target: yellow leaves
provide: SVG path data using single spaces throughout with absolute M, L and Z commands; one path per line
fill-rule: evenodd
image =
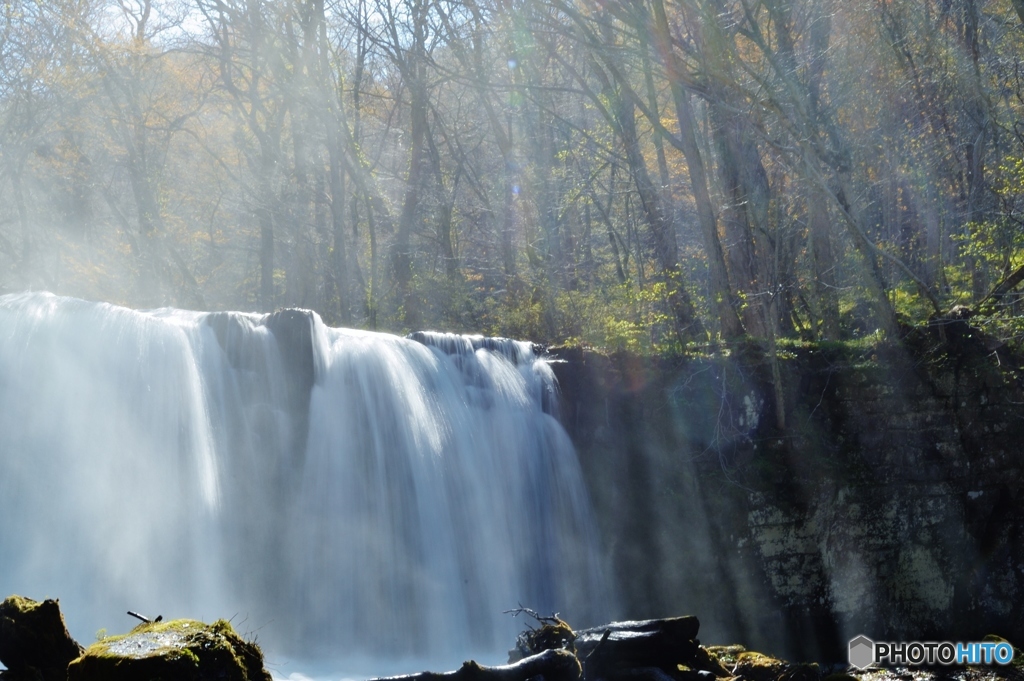
M 612 318 L 605 320 L 604 329 L 604 346 L 609 349 L 618 350 L 625 350 L 639 353 L 643 348 L 642 342 L 647 331 L 643 326 L 636 322 Z
M 995 190 L 1003 199 L 1012 199 L 1024 194 L 1024 158 L 1008 157 L 998 167 L 998 176 L 995 182 Z
M 624 350 L 647 353 L 665 351 L 676 347 L 676 339 L 673 332 L 667 302 L 669 288 L 665 282 L 649 282 L 643 289 L 631 283 L 621 284 L 602 290 L 583 292 L 562 292 L 555 303 L 566 317 L 565 329 L 559 338 L 609 351 Z

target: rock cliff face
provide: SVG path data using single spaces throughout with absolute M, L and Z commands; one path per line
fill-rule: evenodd
M 876 640 L 974 640 L 993 632 L 1020 643 L 1024 638 L 1024 396 L 1013 356 L 988 347 L 962 323 L 942 335 L 914 332 L 901 342 L 861 349 L 847 345 L 793 347 L 780 356 L 781 391 L 774 390 L 769 362 L 758 348 L 744 348 L 724 358 L 670 361 L 569 350 L 553 351 L 566 361 L 555 366 L 562 392 L 562 419 L 577 446 L 627 617 L 656 617 L 685 612 L 700 613 L 706 642 L 736 642 L 799 659 L 845 659 L 846 642 L 861 632 Z

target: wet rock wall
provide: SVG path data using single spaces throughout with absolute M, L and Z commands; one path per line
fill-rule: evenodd
M 640 618 L 693 612 L 701 617 L 704 643 L 736 642 L 795 659 L 844 660 L 846 642 L 861 632 L 876 640 L 973 640 L 994 632 L 1020 643 L 1024 638 L 1024 455 L 1024 397 L 1015 358 L 964 333 L 960 339 L 916 331 L 901 341 L 874 347 L 843 345 L 793 347 L 780 353 L 781 392 L 772 384 L 770 359 L 755 345 L 705 359 L 656 360 L 567 349 L 553 351 L 563 362 L 555 365 L 562 392 L 562 419 L 577 446 L 604 538 L 608 567 L 615 574 L 621 615 Z

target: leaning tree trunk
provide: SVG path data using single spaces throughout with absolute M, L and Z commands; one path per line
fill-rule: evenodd
M 636 129 L 634 103 L 630 100 L 611 92 L 615 106 L 615 117 L 618 133 L 623 143 L 630 172 L 640 198 L 644 216 L 655 242 L 656 255 L 662 275 L 666 280 L 669 298 L 668 302 L 672 311 L 677 335 L 681 341 L 696 340 L 706 334 L 683 284 L 678 259 L 678 249 L 673 222 L 657 189 L 651 179 L 643 156 Z
M 696 137 L 697 126 L 688 93 L 683 85 L 681 67 L 674 51 L 663 0 L 653 0 L 654 13 L 653 30 L 656 47 L 669 79 L 678 122 L 680 142 L 689 173 L 691 188 L 697 208 L 700 232 L 708 262 L 711 303 L 721 326 L 721 332 L 724 338 L 731 339 L 743 336 L 744 330 L 736 309 L 731 289 L 713 207 L 709 193 L 707 175 Z

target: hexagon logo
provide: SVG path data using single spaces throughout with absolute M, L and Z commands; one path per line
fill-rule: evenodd
M 874 661 L 874 642 L 863 635 L 859 635 L 849 642 L 849 663 L 854 667 L 860 669 L 864 669 L 870 666 Z

